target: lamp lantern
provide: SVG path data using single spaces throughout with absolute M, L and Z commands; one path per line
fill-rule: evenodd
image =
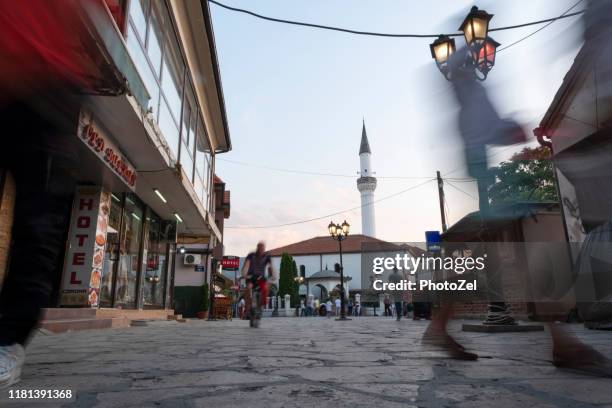
M 491 70 L 495 63 L 496 51 L 500 44 L 494 40 L 490 37 L 487 37 L 483 43 L 473 55 L 476 67 L 482 74 L 486 76 L 489 71 Z
M 430 46 L 431 55 L 435 60 L 437 66 L 442 73 L 447 77 L 448 71 L 448 61 L 450 57 L 455 51 L 455 40 L 445 35 L 440 35 Z
M 485 40 L 487 38 L 489 22 L 492 19 L 493 15 L 483 10 L 479 10 L 477 6 L 473 6 L 468 14 L 459 28 L 464 33 L 466 44 L 471 48 L 480 46 Z
M 329 226 L 328 224 L 328 229 L 331 236 L 334 237 L 336 236 L 337 232 L 337 225 L 332 222 L 330 222 Z
M 349 234 L 349 230 L 350 226 L 347 222 L 345 219 L 341 226 L 343 234 L 346 236 L 350 235 Z

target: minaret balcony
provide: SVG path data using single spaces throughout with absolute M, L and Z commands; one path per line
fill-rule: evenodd
M 363 176 L 358 179 L 357 180 L 357 187 L 360 192 L 363 191 L 373 191 L 376 189 L 377 183 L 377 179 L 374 177 L 367 177 L 369 176 L 363 177 Z

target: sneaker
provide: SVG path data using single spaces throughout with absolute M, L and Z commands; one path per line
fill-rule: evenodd
M 20 381 L 21 369 L 25 359 L 25 352 L 23 347 L 17 343 L 9 346 L 0 346 L 0 389 L 7 388 Z

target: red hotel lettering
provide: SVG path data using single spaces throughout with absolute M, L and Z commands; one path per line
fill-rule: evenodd
M 78 228 L 89 228 L 89 227 L 91 223 L 91 218 L 87 216 L 81 216 L 77 218 L 77 223 L 76 223 Z
M 85 241 L 88 237 L 88 235 L 86 234 L 76 234 L 75 236 L 78 240 L 78 246 L 81 247 L 83 246 Z
M 79 201 L 79 209 L 80 211 L 85 210 L 93 210 L 93 199 L 85 199 L 81 198 Z
M 76 272 L 71 272 L 70 281 L 71 284 L 77 284 L 77 285 L 82 283 L 81 281 L 76 279 Z
M 74 253 L 73 256 L 73 260 L 72 265 L 84 265 L 85 261 L 85 253 L 78 252 L 80 253 Z

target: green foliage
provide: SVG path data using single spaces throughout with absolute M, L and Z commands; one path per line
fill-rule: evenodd
M 498 167 L 491 168 L 491 173 L 494 178 L 494 182 L 489 187 L 488 191 L 489 199 L 492 205 L 517 202 L 529 202 L 558 201 L 557 197 L 552 164 L 549 150 L 543 146 L 536 148 L 526 148 L 512 156 L 509 161 L 500 163 Z
M 200 311 L 207 311 L 209 310 L 210 300 L 210 292 L 208 283 L 204 283 L 201 287 L 201 295 L 202 295 L 200 307 Z
M 299 302 L 298 291 L 298 284 L 295 280 L 298 274 L 297 271 L 297 265 L 291 256 L 287 253 L 283 253 L 281 259 L 279 275 L 279 280 L 278 295 L 282 297 L 286 294 L 289 294 L 291 298 L 291 304 L 294 305 Z

